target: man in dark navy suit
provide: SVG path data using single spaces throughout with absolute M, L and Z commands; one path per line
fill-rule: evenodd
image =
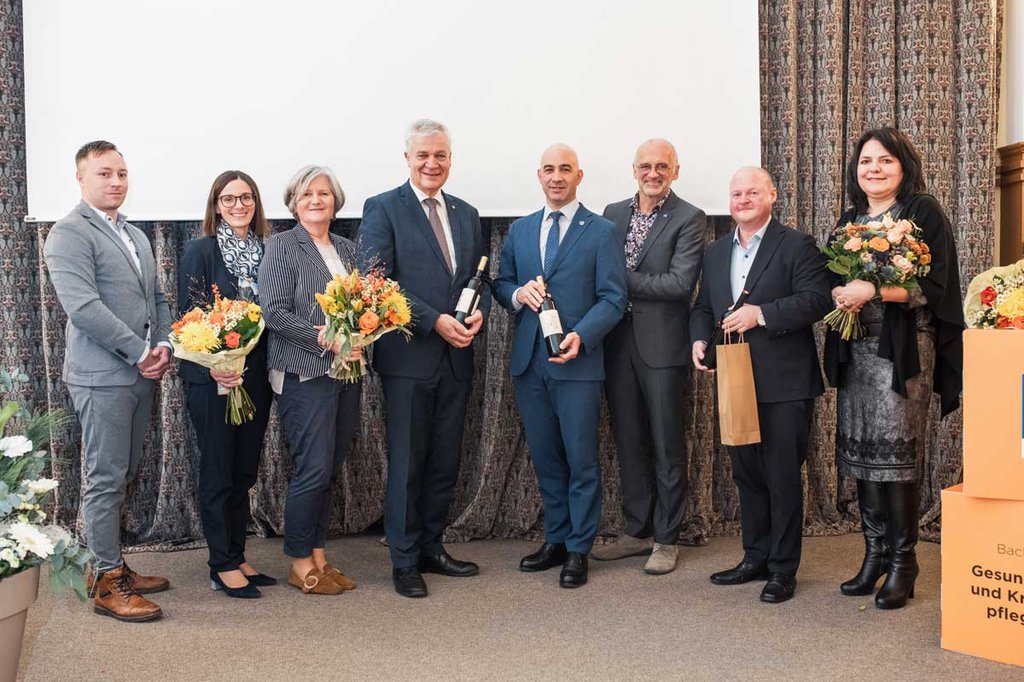
M 472 341 L 482 328 L 491 301 L 484 291 L 478 309 L 461 324 L 452 316 L 461 292 L 475 272 L 481 256 L 488 254 L 477 210 L 462 200 L 440 191 L 451 171 L 451 149 L 449 131 L 438 122 L 422 119 L 412 124 L 407 135 L 405 156 L 411 173 L 409 183 L 366 200 L 359 232 L 359 257 L 362 270 L 377 264 L 385 275 L 398 281 L 410 301 L 413 317 L 411 342 L 397 334 L 386 335 L 373 346 L 374 367 L 380 374 L 386 402 L 389 463 L 385 510 L 385 531 L 390 551 L 396 592 L 405 597 L 425 597 L 428 592 L 421 573 L 428 572 L 460 577 L 478 574 L 478 565 L 454 559 L 445 550 L 441 542 L 458 475 L 465 414 L 473 371 Z
M 814 401 L 824 390 L 812 326 L 831 309 L 830 286 L 824 260 L 812 236 L 785 226 L 771 215 L 777 192 L 770 175 L 762 168 L 750 167 L 737 170 L 730 183 L 730 211 L 737 229 L 718 240 L 705 251 L 702 284 L 691 315 L 692 360 L 697 370 L 710 371 L 703 363 L 716 320 L 721 320 L 743 291 L 749 292 L 745 304 L 725 317 L 722 326 L 727 334 L 743 334 L 750 350 L 761 435 L 761 443 L 728 448 L 740 500 L 743 559 L 736 567 L 713 574 L 710 581 L 721 586 L 767 579 L 760 598 L 767 603 L 781 603 L 793 597 L 801 551 L 803 508 L 801 468 L 806 456 Z
M 601 388 L 604 377 L 603 337 L 620 321 L 626 304 L 626 275 L 623 243 L 613 223 L 584 208 L 575 195 L 583 176 L 575 152 L 566 145 L 554 145 L 544 152 L 537 175 L 547 200 L 544 209 L 513 222 L 503 248 L 495 288 L 495 298 L 516 317 L 510 366 L 523 423 L 544 506 L 545 541 L 539 551 L 521 559 L 520 570 L 539 571 L 562 565 L 560 585 L 569 589 L 587 583 L 588 557 L 600 522 L 601 490 L 598 457 L 598 430 Z M 535 278 L 543 274 L 546 288 L 556 303 L 564 333 L 560 355 L 549 359 L 538 315 L 545 291 Z

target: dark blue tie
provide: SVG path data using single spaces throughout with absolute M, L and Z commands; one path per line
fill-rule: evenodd
M 559 221 L 563 214 L 559 211 L 553 211 L 550 215 L 552 222 L 546 241 L 543 267 L 544 271 L 545 277 L 549 276 L 552 267 L 558 255 L 559 239 L 560 234 Z

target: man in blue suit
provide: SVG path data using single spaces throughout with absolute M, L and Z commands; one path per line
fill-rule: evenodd
M 359 231 L 359 267 L 380 267 L 385 275 L 398 281 L 411 303 L 413 338 L 409 341 L 397 333 L 384 336 L 373 348 L 374 366 L 380 375 L 386 402 L 389 463 L 385 508 L 385 527 L 393 568 L 395 592 L 407 597 L 427 596 L 424 571 L 458 577 L 476 575 L 479 569 L 475 563 L 456 560 L 443 549 L 442 538 L 459 470 L 465 413 L 473 374 L 472 341 L 482 328 L 491 301 L 488 292 L 483 292 L 478 309 L 461 324 L 452 316 L 461 292 L 475 272 L 481 257 L 489 253 L 477 210 L 463 201 L 441 191 L 451 168 L 451 145 L 447 129 L 440 123 L 424 119 L 412 123 L 406 138 L 406 155 L 411 181 L 366 201 Z
M 538 551 L 521 559 L 521 571 L 540 571 L 561 565 L 560 586 L 568 588 L 580 587 L 587 582 L 588 558 L 600 521 L 601 493 L 598 440 L 601 387 L 604 379 L 603 338 L 621 319 L 626 303 L 626 275 L 623 244 L 613 223 L 584 208 L 575 195 L 583 176 L 575 151 L 565 145 L 555 145 L 544 151 L 537 175 L 546 198 L 546 207 L 513 223 L 503 248 L 494 293 L 498 301 L 516 317 L 510 369 L 544 506 L 545 541 Z M 546 289 L 534 280 L 543 274 L 546 288 L 556 303 L 565 334 L 559 356 L 549 359 L 537 314 Z

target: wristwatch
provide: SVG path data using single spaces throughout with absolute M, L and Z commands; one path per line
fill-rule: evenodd
M 762 312 L 759 310 L 756 320 L 758 325 L 762 327 L 766 327 L 766 322 Z

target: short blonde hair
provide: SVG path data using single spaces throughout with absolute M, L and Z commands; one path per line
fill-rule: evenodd
M 292 215 L 297 218 L 296 208 L 299 197 L 306 191 L 314 179 L 321 176 L 326 178 L 334 199 L 334 209 L 335 215 L 340 211 L 345 202 L 345 195 L 335 174 L 329 167 L 317 165 L 307 165 L 296 172 L 287 184 L 284 193 L 284 201 L 287 208 Z

